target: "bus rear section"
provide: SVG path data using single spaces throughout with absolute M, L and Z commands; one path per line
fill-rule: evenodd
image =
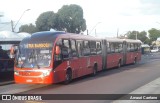
M 106 53 L 106 59 L 107 57 L 106 62 L 106 67 L 109 68 L 117 67 L 121 67 L 122 64 L 123 66 L 123 59 L 124 61 L 123 56 L 124 51 L 123 48 L 124 44 L 123 43 L 124 40 L 116 38 L 107 38 L 106 41 L 106 47 L 107 45 L 106 51 L 107 55 Z
M 107 38 L 103 40 L 102 39 L 103 47 L 102 51 L 103 55 L 103 58 L 102 56 L 103 62 L 103 66 L 104 70 L 105 68 L 107 69 L 117 67 L 121 67 L 122 65 L 129 64 L 133 63 L 134 64 L 139 61 L 141 60 L 141 51 L 140 47 L 141 45 L 141 41 L 139 40 L 124 39 L 112 38 Z
M 133 63 L 134 64 L 139 61 L 141 60 L 141 46 L 142 42 L 139 40 L 135 40 L 127 39 L 125 40 L 126 44 L 126 49 L 125 56 L 126 60 L 125 64 L 132 64 Z

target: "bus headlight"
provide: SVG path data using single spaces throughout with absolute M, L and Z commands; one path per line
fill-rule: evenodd
M 47 70 L 43 71 L 43 76 L 48 76 L 50 74 L 51 70 Z
M 15 75 L 19 75 L 19 72 L 18 71 L 14 71 L 14 72 Z

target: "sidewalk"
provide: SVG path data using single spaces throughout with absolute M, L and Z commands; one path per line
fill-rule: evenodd
M 135 90 L 128 94 L 158 94 L 159 96 L 160 92 L 160 77 L 158 78 L 153 81 L 152 81 L 149 83 Z M 160 103 L 160 100 L 137 100 L 133 99 L 135 100 L 116 100 L 111 103 Z

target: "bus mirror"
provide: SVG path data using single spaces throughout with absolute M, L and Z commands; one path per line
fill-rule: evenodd
M 61 53 L 60 47 L 58 46 L 56 46 L 55 54 L 58 55 Z

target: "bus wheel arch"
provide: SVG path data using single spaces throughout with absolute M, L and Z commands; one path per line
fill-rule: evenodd
M 69 84 L 72 80 L 72 69 L 71 68 L 67 68 L 66 71 L 65 75 L 65 79 L 64 83 L 67 84 Z

